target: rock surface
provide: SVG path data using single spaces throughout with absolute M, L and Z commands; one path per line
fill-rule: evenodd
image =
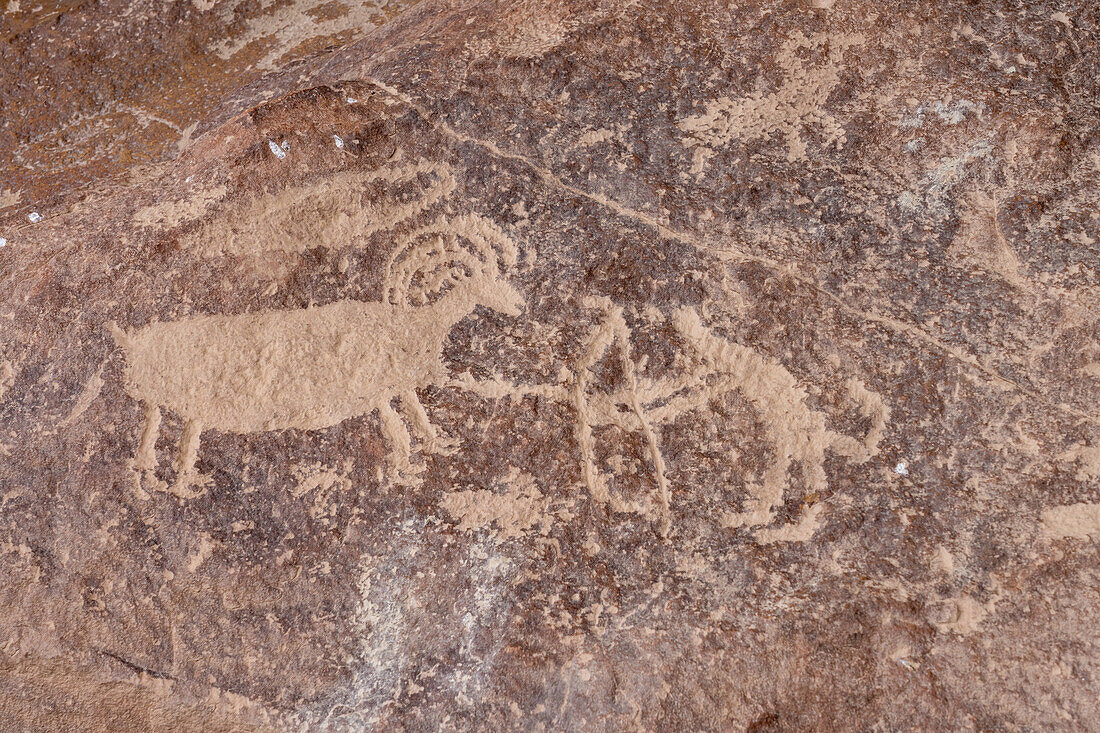
M 227 2 L 17 5 L 2 15 L 0 257 L 0 711 L 12 730 L 709 730 L 1094 729 L 1100 725 L 1100 287 L 1099 11 L 1090 3 L 879 4 L 855 2 L 436 2 L 385 5 Z

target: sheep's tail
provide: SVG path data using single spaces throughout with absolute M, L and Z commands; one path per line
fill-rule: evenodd
M 132 336 L 122 329 L 116 322 L 112 320 L 108 324 L 108 329 L 117 345 L 127 352 L 132 352 L 135 344 Z

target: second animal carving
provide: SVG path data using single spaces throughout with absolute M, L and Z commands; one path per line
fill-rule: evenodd
M 517 316 L 524 303 L 521 294 L 502 279 L 502 271 L 516 263 L 516 244 L 495 224 L 475 214 L 448 219 L 440 218 L 403 236 L 388 264 L 386 297 L 381 302 L 340 301 L 323 306 L 240 315 L 211 315 L 153 324 L 129 333 L 114 326 L 114 337 L 125 353 L 127 390 L 145 406 L 145 424 L 133 466 L 149 478 L 156 467 L 156 441 L 163 407 L 185 420 L 171 492 L 183 498 L 197 497 L 195 465 L 202 431 L 207 428 L 236 434 L 293 428 L 311 430 L 332 426 L 349 418 L 377 412 L 391 448 L 391 461 L 401 477 L 412 475 L 410 427 L 428 450 L 441 451 L 450 447 L 436 435 L 415 390 L 444 381 L 443 344 L 450 330 L 479 305 Z M 395 399 L 405 420 L 392 408 Z

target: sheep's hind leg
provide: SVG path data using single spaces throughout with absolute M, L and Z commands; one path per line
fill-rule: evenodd
M 419 440 L 424 444 L 424 450 L 428 452 L 443 455 L 450 455 L 457 451 L 459 441 L 450 437 L 440 437 L 427 415 L 422 404 L 414 390 L 410 389 L 402 392 L 399 396 L 399 404 L 402 411 Z
M 186 499 L 195 498 L 204 494 L 206 489 L 193 490 L 189 488 L 197 477 L 194 468 L 197 458 L 202 428 L 201 422 L 197 420 L 186 420 L 180 442 L 176 463 L 177 475 L 174 483 L 168 491 L 177 497 Z
M 412 453 L 410 433 L 401 418 L 387 401 L 377 406 L 383 434 L 389 443 L 391 452 L 389 458 L 391 464 L 395 470 L 400 483 L 407 483 L 415 481 L 415 475 L 424 469 L 421 467 L 414 467 L 410 461 Z
M 135 488 L 140 498 L 148 500 L 149 496 L 145 489 L 145 484 L 156 485 L 155 470 L 157 465 L 156 452 L 156 442 L 158 437 L 161 415 L 158 405 L 151 403 L 144 403 L 144 422 L 137 451 L 130 465 L 133 470 L 136 484 Z

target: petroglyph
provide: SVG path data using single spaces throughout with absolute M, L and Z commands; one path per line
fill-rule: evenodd
M 0 399 L 2 399 L 7 391 L 15 381 L 15 371 L 12 362 L 5 360 L 0 363 Z
M 610 495 L 605 479 L 596 469 L 592 429 L 594 425 L 609 423 L 599 420 L 601 414 L 591 406 L 587 387 L 592 368 L 612 345 L 617 345 L 620 358 L 620 366 L 630 385 L 622 403 L 629 406 L 631 415 L 636 419 L 638 428 L 645 432 L 658 489 L 658 497 L 662 510 L 660 525 L 662 535 L 667 537 L 670 527 L 671 500 L 663 460 L 657 440 L 638 399 L 635 365 L 630 356 L 630 334 L 621 309 L 605 298 L 589 299 L 588 304 L 604 310 L 604 318 L 593 331 L 576 366 L 576 376 L 573 388 L 573 404 L 577 411 L 576 438 L 580 449 L 585 483 L 594 499 L 610 506 L 614 511 L 645 513 L 638 504 L 626 502 Z
M 468 41 L 467 46 L 475 56 L 501 55 L 505 57 L 534 59 L 545 55 L 561 45 L 577 24 L 576 19 L 568 19 L 569 9 L 559 2 L 541 2 L 537 4 L 517 3 L 508 9 L 506 22 L 501 25 L 505 28 L 493 36 Z
M 202 256 L 238 255 L 243 256 L 272 251 L 300 252 L 317 247 L 338 248 L 354 245 L 355 241 L 411 221 L 452 194 L 457 186 L 453 170 L 444 163 L 420 160 L 400 165 L 390 165 L 369 173 L 352 171 L 336 174 L 312 185 L 295 187 L 261 195 L 203 224 L 183 244 Z
M 501 539 L 519 538 L 538 525 L 542 534 L 546 534 L 553 520 L 549 510 L 550 500 L 539 491 L 532 476 L 513 467 L 500 482 L 502 491 L 483 489 L 453 491 L 446 493 L 439 505 L 459 522 L 458 527 L 459 531 L 488 530 Z
M 58 423 L 59 427 L 64 427 L 72 424 L 80 418 L 87 410 L 99 395 L 103 385 L 102 374 L 103 368 L 101 365 L 88 379 L 69 414 Z
M 974 191 L 962 202 L 959 229 L 946 253 L 963 268 L 990 273 L 1017 289 L 1027 289 L 1027 282 L 1022 273 L 1023 267 L 1018 257 L 1006 238 L 999 222 L 998 202 L 995 195 L 988 195 L 980 191 Z
M 345 495 L 352 491 L 352 481 L 349 477 L 353 467 L 353 459 L 347 458 L 337 467 L 316 463 L 296 466 L 294 472 L 296 484 L 291 490 L 291 495 L 305 505 L 311 518 L 323 524 L 329 524 L 334 514 L 339 495 Z
M 369 1 L 344 4 L 295 0 L 287 4 L 262 3 L 262 13 L 249 19 L 244 30 L 238 37 L 225 39 L 212 50 L 223 60 L 229 59 L 239 52 L 254 44 L 263 44 L 263 52 L 256 64 L 259 69 L 275 69 L 282 58 L 313 41 L 340 36 L 346 43 L 359 37 L 371 28 L 385 22 L 394 12 L 386 3 Z M 241 2 L 226 7 L 230 16 Z
M 1084 482 L 1093 481 L 1100 478 L 1100 445 L 1090 445 L 1082 443 L 1075 443 L 1072 447 L 1060 454 L 1058 458 L 1063 461 L 1076 463 L 1078 469 L 1075 476 L 1076 480 Z
M 435 433 L 415 390 L 444 381 L 443 343 L 451 329 L 479 305 L 517 316 L 524 302 L 519 292 L 501 279 L 503 270 L 516 264 L 517 246 L 499 227 L 478 215 L 468 214 L 445 220 L 441 218 L 403 235 L 388 263 L 386 298 L 380 302 L 340 301 L 317 307 L 239 315 L 208 315 L 149 325 L 131 333 L 114 326 L 114 337 L 125 353 L 127 390 L 145 405 L 146 420 L 134 465 L 155 488 L 156 442 L 161 407 L 183 418 L 185 425 L 176 461 L 176 480 L 167 490 L 186 499 L 203 493 L 190 488 L 200 482 L 194 471 L 203 429 L 242 433 L 290 429 L 313 430 L 332 426 L 349 418 L 377 413 L 391 449 L 391 463 L 401 480 L 413 480 L 423 466 L 412 466 L 411 428 L 425 451 L 445 452 L 455 447 Z M 397 401 L 405 421 L 392 406 Z
M 650 514 L 642 501 L 625 499 L 610 492 L 606 477 L 597 469 L 594 427 L 613 426 L 629 432 L 640 432 L 645 438 L 657 493 L 659 531 L 667 537 L 671 529 L 674 488 L 670 483 L 660 443 L 660 427 L 683 415 L 706 407 L 711 400 L 733 391 L 742 395 L 757 411 L 773 449 L 773 458 L 759 486 L 754 486 L 742 511 L 730 511 L 721 519 L 724 526 L 753 528 L 756 540 L 762 544 L 810 539 L 823 513 L 823 503 L 810 503 L 792 524 L 770 528 L 782 503 L 793 465 L 800 467 L 807 495 L 822 495 L 828 487 L 823 462 L 827 451 L 861 464 L 877 454 L 890 413 L 882 398 L 856 379 L 847 381 L 848 393 L 871 424 L 862 441 L 827 430 L 824 415 L 806 406 L 807 391 L 783 365 L 745 346 L 720 338 L 702 323 L 696 311 L 687 307 L 677 310 L 670 319 L 690 356 L 691 366 L 678 377 L 658 380 L 641 378 L 630 355 L 631 333 L 620 307 L 603 297 L 588 299 L 587 305 L 601 310 L 601 316 L 584 343 L 571 375 L 564 384 L 514 385 L 496 379 L 478 383 L 467 377 L 449 383 L 490 398 L 536 394 L 571 405 L 576 411 L 575 436 L 578 447 L 582 479 L 592 499 L 618 513 Z M 618 364 L 627 385 L 611 394 L 591 391 L 594 368 L 613 347 L 617 350 Z
M 1056 506 L 1043 510 L 1041 514 L 1041 534 L 1045 537 L 1051 539 L 1062 539 L 1066 538 L 1083 539 L 1100 539 L 1100 504 L 1082 503 L 1077 504 Z
M 816 35 L 810 38 L 797 31 L 782 47 L 776 57 L 778 65 L 783 72 L 784 80 L 774 92 L 766 93 L 758 89 L 747 96 L 735 99 L 720 97 L 709 102 L 702 113 L 683 118 L 677 126 L 689 136 L 690 144 L 701 145 L 711 149 L 723 148 L 736 139 L 747 142 L 780 134 L 786 142 L 788 161 L 806 160 L 807 152 L 804 129 L 811 125 L 819 126 L 827 144 L 840 148 L 845 143 L 845 131 L 836 117 L 825 111 L 825 104 L 840 80 L 840 65 L 847 50 L 864 42 L 861 35 Z M 805 56 L 816 56 L 823 58 L 817 66 L 806 64 Z M 701 173 L 702 162 L 697 160 L 696 165 Z
M 224 197 L 227 191 L 224 185 L 204 190 L 200 190 L 188 198 L 176 201 L 167 201 L 156 205 L 144 207 L 136 212 L 134 216 L 134 225 L 144 227 L 157 227 L 172 228 L 182 223 L 199 218 L 206 212 L 210 205 Z
M 701 394 L 737 389 L 755 407 L 774 446 L 774 458 L 760 485 L 753 493 L 745 510 L 727 515 L 726 524 L 730 527 L 767 525 L 774 520 L 777 508 L 782 505 L 784 491 L 792 464 L 799 463 L 808 493 L 823 494 L 828 487 L 823 465 L 826 449 L 861 463 L 876 454 L 889 414 L 881 399 L 857 382 L 849 382 L 849 391 L 861 401 L 861 410 L 872 419 L 872 426 L 862 442 L 826 429 L 823 413 L 813 411 L 805 405 L 806 391 L 780 363 L 767 359 L 750 348 L 719 338 L 703 325 L 695 311 L 681 308 L 674 316 L 674 323 L 704 369 L 724 378 Z M 790 538 L 782 529 L 760 529 L 754 534 L 759 542 L 767 543 Z M 799 521 L 816 522 L 817 512 L 809 506 Z

